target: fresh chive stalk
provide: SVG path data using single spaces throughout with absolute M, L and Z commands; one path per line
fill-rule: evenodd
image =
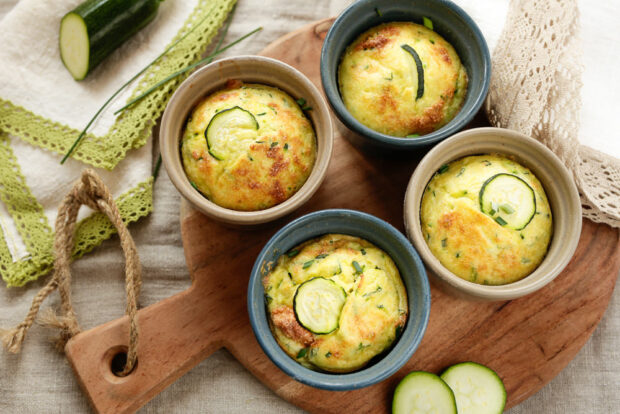
M 116 115 L 140 101 L 155 91 L 160 87 L 168 82 L 189 71 L 203 64 L 208 63 L 215 57 L 239 43 L 262 29 L 262 26 L 250 32 L 238 39 L 234 41 L 218 51 L 176 72 L 175 72 L 158 82 L 143 93 L 130 101 L 125 105 L 113 113 Z
M 184 35 L 175 41 L 159 55 L 144 67 L 112 94 L 108 100 L 103 104 L 89 121 L 78 137 L 74 142 L 61 161 L 60 164 L 64 164 L 69 157 L 70 156 L 86 134 L 89 128 L 102 112 L 112 101 L 121 92 L 130 84 L 134 81 L 156 62 L 166 54 L 179 43 L 196 30 L 206 19 L 210 17 L 215 6 L 214 5 L 205 16 L 191 29 Z

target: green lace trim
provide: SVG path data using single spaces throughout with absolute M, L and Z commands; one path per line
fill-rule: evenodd
M 127 151 L 144 145 L 156 120 L 162 113 L 174 90 L 189 74 L 168 82 L 168 83 L 119 115 L 107 134 L 99 137 L 88 133 L 71 157 L 94 166 L 111 170 L 125 157 Z M 171 43 L 183 35 L 194 24 L 211 12 L 211 17 L 202 23 L 203 27 L 196 30 L 174 48 L 163 58 L 144 73 L 129 99 L 135 97 L 152 85 L 174 72 L 198 60 L 205 51 L 208 45 L 216 34 L 237 0 L 200 0 Z M 20 138 L 33 145 L 61 154 L 65 154 L 81 131 L 45 118 L 31 112 L 0 97 L 0 129 Z
M 14 261 L 4 237 L 0 237 L 0 272 L 8 287 L 22 286 L 49 272 L 53 266 L 53 233 L 41 205 L 32 194 L 26 183 L 9 143 L 8 135 L 0 131 L 0 199 L 6 207 L 16 225 L 17 230 L 27 249 L 29 256 L 20 260 Z M 73 258 L 79 258 L 116 232 L 115 228 L 103 214 L 97 212 L 79 222 L 76 228 Z M 118 197 L 116 202 L 124 222 L 128 224 L 148 215 L 153 209 L 152 199 L 153 179 L 151 178 Z

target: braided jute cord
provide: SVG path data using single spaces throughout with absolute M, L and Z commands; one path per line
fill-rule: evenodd
M 88 169 L 83 172 L 80 180 L 76 182 L 61 204 L 56 221 L 54 247 L 55 253 L 54 272 L 48 283 L 38 292 L 24 321 L 11 330 L 1 332 L 2 341 L 8 352 L 18 353 L 25 338 L 26 333 L 34 322 L 42 302 L 57 288 L 61 299 L 61 306 L 59 316 L 50 310 L 38 320 L 41 324 L 60 329 L 60 335 L 57 341 L 57 347 L 62 350 L 69 339 L 81 332 L 71 301 L 71 277 L 70 266 L 77 215 L 81 206 L 86 205 L 105 214 L 116 228 L 118 232 L 125 258 L 125 280 L 127 300 L 126 309 L 130 324 L 129 344 L 125 368 L 117 375 L 124 376 L 131 372 L 137 360 L 138 335 L 137 312 L 137 300 L 141 286 L 141 266 L 136 247 L 132 238 L 108 189 L 94 171 Z

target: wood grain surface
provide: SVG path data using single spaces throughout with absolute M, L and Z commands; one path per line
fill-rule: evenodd
M 620 266 L 619 231 L 584 220 L 579 246 L 570 264 L 553 282 L 534 294 L 512 301 L 489 303 L 469 302 L 449 296 L 433 286 L 431 316 L 425 337 L 411 360 L 388 380 L 361 390 L 345 392 L 332 392 L 311 388 L 293 380 L 277 368 L 262 351 L 252 332 L 246 307 L 246 296 L 249 274 L 255 258 L 266 241 L 283 225 L 295 217 L 313 211 L 328 208 L 350 208 L 374 214 L 403 231 L 403 199 L 407 183 L 422 154 L 383 155 L 361 151 L 344 138 L 350 132 L 338 124 L 333 156 L 325 182 L 308 204 L 290 216 L 256 229 L 231 229 L 208 219 L 186 203 L 182 205 L 181 220 L 186 259 L 193 282 L 191 289 L 139 311 L 140 341 L 137 367 L 128 377 L 120 378 L 111 373 L 110 364 L 114 355 L 126 348 L 128 331 L 127 318 L 122 318 L 79 334 L 67 344 L 66 353 L 80 383 L 97 411 L 103 413 L 125 413 L 135 411 L 171 383 L 219 348 L 225 347 L 252 373 L 280 396 L 313 413 L 389 413 L 393 390 L 398 382 L 411 370 L 440 371 L 451 364 L 471 360 L 487 365 L 496 371 L 504 381 L 508 394 L 507 408 L 516 405 L 540 389 L 563 369 L 589 338 L 604 313 L 612 293 Z M 268 47 L 262 54 L 282 60 L 298 68 L 319 86 L 319 57 L 322 40 L 330 23 L 330 18 L 305 27 L 282 38 Z

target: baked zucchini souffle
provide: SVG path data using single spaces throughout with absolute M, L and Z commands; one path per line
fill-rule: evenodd
M 339 87 L 344 104 L 355 119 L 375 131 L 392 136 L 412 138 L 435 131 L 452 120 L 462 106 L 467 90 L 468 77 L 466 71 L 453 47 L 441 36 L 427 27 L 409 22 L 391 22 L 374 27 L 363 33 L 346 49 L 339 67 Z
M 281 348 L 293 359 L 311 369 L 340 373 L 349 372 L 362 368 L 374 357 L 387 350 L 399 336 L 407 320 L 408 310 L 407 294 L 398 269 L 390 257 L 384 252 L 366 240 L 346 235 L 330 234 L 305 242 L 279 257 L 275 266 L 263 280 L 266 302 L 272 331 Z
M 221 207 L 243 211 L 250 211 L 266 209 L 285 201 L 298 191 L 310 175 L 316 159 L 316 136 L 311 122 L 304 114 L 299 104 L 288 94 L 274 87 L 258 84 L 245 84 L 236 80 L 227 82 L 226 88 L 209 95 L 196 106 L 187 121 L 181 144 L 181 154 L 185 172 L 192 185 L 207 198 Z
M 535 270 L 545 257 L 553 233 L 553 219 L 548 199 L 540 182 L 528 168 L 505 156 L 489 154 L 466 157 L 442 166 L 428 183 L 422 199 L 420 215 L 422 231 L 430 250 L 448 270 L 467 281 L 488 285 L 502 285 L 520 280 Z

